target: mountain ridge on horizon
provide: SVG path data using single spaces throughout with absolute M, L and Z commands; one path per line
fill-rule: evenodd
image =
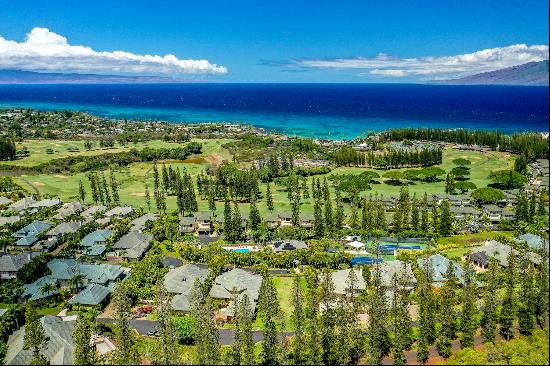
M 441 81 L 437 84 L 454 85 L 506 85 L 529 86 L 549 86 L 549 60 L 543 60 L 541 61 L 536 61 L 501 69 L 472 75 L 460 78 Z
M 54 73 L 7 69 L 0 69 L 0 84 L 22 85 L 27 84 L 128 84 L 134 83 L 153 84 L 199 83 L 205 81 L 183 79 L 161 76 L 119 75 L 67 73 Z M 426 84 L 455 85 L 505 85 L 528 86 L 549 86 L 549 60 L 530 62 L 523 64 L 455 79 L 426 82 Z

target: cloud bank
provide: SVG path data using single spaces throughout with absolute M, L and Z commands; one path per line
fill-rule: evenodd
M 486 49 L 466 54 L 438 57 L 403 58 L 393 57 L 386 54 L 379 54 L 374 57 L 338 58 L 328 59 L 305 59 L 293 60 L 286 62 L 285 67 L 290 68 L 319 69 L 354 69 L 365 70 L 358 75 L 364 76 L 369 74 L 393 77 L 420 76 L 427 79 L 439 79 L 453 77 L 461 77 L 523 64 L 528 62 L 545 60 L 549 58 L 549 49 L 547 45 L 537 45 L 529 46 L 525 44 L 517 44 L 505 47 Z M 271 65 L 275 66 L 282 64 L 278 62 Z
M 85 73 L 116 74 L 151 75 L 214 74 L 226 74 L 228 71 L 226 67 L 213 64 L 206 60 L 179 59 L 170 53 L 164 56 L 154 55 L 140 55 L 122 51 L 96 51 L 89 47 L 69 44 L 66 38 L 47 29 L 35 27 L 27 34 L 24 42 L 19 42 L 8 40 L 0 36 L 0 69 L 13 69 L 31 71 L 47 71 Z

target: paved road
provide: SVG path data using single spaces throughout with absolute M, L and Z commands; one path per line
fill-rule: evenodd
M 141 335 L 146 335 L 150 332 L 158 329 L 159 321 L 145 320 L 134 319 L 130 321 L 130 327 L 134 329 Z M 227 329 L 223 328 L 219 330 L 220 338 L 219 343 L 222 345 L 229 345 L 233 344 L 235 331 L 232 329 Z M 116 320 L 108 318 L 96 318 L 97 322 L 103 324 L 114 324 Z M 261 331 L 253 331 L 252 335 L 253 335 L 254 342 L 258 342 L 262 340 L 263 336 Z M 285 332 L 284 335 L 285 337 L 293 334 L 289 332 Z

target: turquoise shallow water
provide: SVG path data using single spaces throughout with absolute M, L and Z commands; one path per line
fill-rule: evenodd
M 367 133 L 392 128 L 412 127 L 497 129 L 507 133 L 518 131 L 548 131 L 548 87 L 489 87 L 428 85 L 312 84 L 176 84 L 172 85 L 0 85 L 0 107 L 26 107 L 47 110 L 80 110 L 112 118 L 163 120 L 176 123 L 209 122 L 240 122 L 293 135 L 336 139 L 353 138 Z

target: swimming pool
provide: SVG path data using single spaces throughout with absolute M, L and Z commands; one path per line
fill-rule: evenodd
M 239 253 L 246 253 L 250 252 L 250 249 L 246 248 L 238 248 L 240 249 L 235 249 L 232 251 Z

